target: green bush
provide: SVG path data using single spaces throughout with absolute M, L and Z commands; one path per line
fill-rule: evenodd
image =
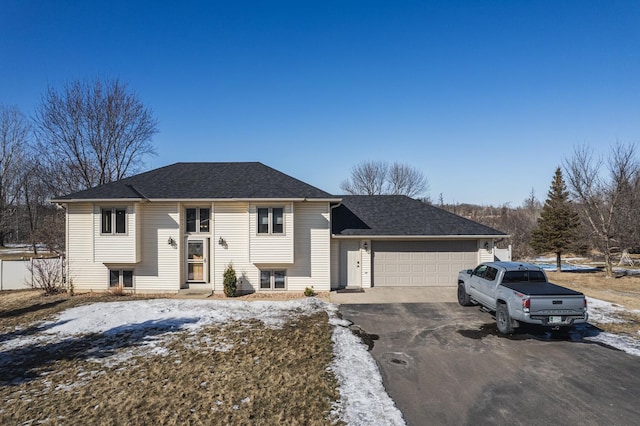
M 227 297 L 235 297 L 237 288 L 237 278 L 235 270 L 231 262 L 225 270 L 223 276 L 223 282 L 224 292 Z
M 316 296 L 316 292 L 314 291 L 313 287 L 309 288 L 310 287 L 306 287 L 304 291 L 304 295 L 307 297 L 309 297 Z

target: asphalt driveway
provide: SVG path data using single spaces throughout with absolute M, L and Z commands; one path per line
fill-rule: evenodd
M 432 303 L 373 304 L 342 304 L 339 309 L 343 316 L 370 336 L 371 352 L 380 367 L 386 389 L 404 415 L 407 425 L 461 425 L 465 424 L 520 425 L 634 425 L 640 423 L 640 358 L 602 345 L 583 340 L 582 335 L 598 332 L 589 325 L 573 333 L 569 338 L 556 339 L 539 329 L 525 329 L 511 337 L 498 335 L 493 317 L 475 307 L 463 308 L 456 303 L 436 302 Z

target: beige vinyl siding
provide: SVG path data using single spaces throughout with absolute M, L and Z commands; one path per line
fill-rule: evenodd
M 478 240 L 478 264 L 484 262 L 490 262 L 494 261 L 493 246 L 493 242 L 490 240 Z M 485 250 L 485 243 L 489 243 L 489 248 Z
M 248 292 L 258 289 L 259 276 L 257 268 L 249 261 L 249 204 L 242 202 L 215 202 L 213 208 L 213 233 L 210 256 L 214 266 L 211 271 L 210 280 L 213 284 L 215 292 L 223 292 L 223 273 L 231 261 L 241 283 L 238 287 L 238 291 Z M 226 244 L 222 245 L 218 244 L 219 238 L 223 238 Z M 255 284 L 255 289 L 251 286 Z
M 271 263 L 290 264 L 294 262 L 294 247 L 295 221 L 292 203 L 279 203 L 275 202 L 268 204 L 251 204 L 249 208 L 249 235 L 250 259 L 252 263 Z M 257 207 L 284 207 L 284 234 L 270 234 L 266 235 L 257 233 Z
M 103 205 L 95 205 L 93 209 L 93 228 L 94 250 L 94 261 L 104 263 L 134 263 L 140 260 L 137 256 L 138 250 L 136 246 L 138 230 L 136 223 L 136 213 L 133 205 L 113 204 L 105 204 Z M 126 208 L 126 234 L 121 234 L 105 235 L 101 234 L 101 208 L 113 208 L 111 207 Z
M 317 291 L 328 291 L 330 287 L 330 248 L 329 203 L 295 203 L 287 210 L 295 213 L 295 221 L 290 218 L 284 220 L 293 226 L 295 222 L 295 229 L 286 235 L 295 235 L 295 242 L 291 241 L 291 247 L 295 247 L 295 261 L 291 263 L 281 262 L 276 250 L 276 256 L 267 257 L 266 254 L 275 252 L 265 247 L 265 262 L 254 262 L 252 254 L 250 256 L 250 241 L 255 235 L 255 206 L 247 203 L 233 202 L 226 203 L 216 202 L 214 206 L 214 231 L 211 254 L 214 266 L 211 279 L 214 284 L 214 291 L 223 292 L 222 277 L 225 269 L 231 261 L 241 283 L 238 290 L 244 292 L 260 291 L 260 270 L 287 270 L 287 291 L 303 291 L 307 287 L 312 287 Z M 217 243 L 221 236 L 226 243 L 223 247 Z
M 361 262 L 361 271 L 362 275 L 361 280 L 361 284 L 362 288 L 371 288 L 372 281 L 371 276 L 372 276 L 371 267 L 372 264 L 371 259 L 371 240 L 363 240 L 360 242 Z M 366 243 L 368 250 L 364 250 L 364 244 Z
M 136 292 L 145 293 L 177 292 L 180 287 L 181 279 L 180 266 L 183 240 L 180 236 L 179 220 L 180 216 L 178 203 L 154 203 L 143 204 L 144 216 L 142 247 L 144 257 L 143 261 L 131 266 L 134 271 L 134 284 Z M 170 237 L 175 241 L 174 246 L 167 244 Z
M 136 247 L 135 254 L 137 262 L 140 262 L 142 259 L 142 242 L 144 217 L 143 212 L 143 208 L 141 203 L 134 203 L 135 221 L 135 226 L 136 232 L 135 241 Z
M 340 286 L 340 244 L 339 240 L 331 239 L 330 244 L 330 251 L 331 285 L 331 289 L 338 289 Z
M 103 291 L 108 288 L 108 269 L 102 264 L 94 261 L 94 228 L 93 205 L 89 203 L 72 203 L 67 206 L 67 279 L 69 284 L 73 286 L 75 290 L 90 290 Z
M 287 290 L 292 291 L 303 291 L 307 287 L 312 287 L 317 291 L 330 291 L 330 222 L 329 203 L 304 202 L 295 204 L 295 261 L 293 265 L 287 268 Z

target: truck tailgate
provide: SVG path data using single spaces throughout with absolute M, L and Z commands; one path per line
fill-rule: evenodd
M 584 295 L 534 295 L 530 297 L 530 313 L 532 316 L 539 315 L 557 315 L 561 316 L 572 315 L 581 315 L 584 311 Z
M 547 316 L 552 315 L 556 316 L 578 315 L 582 315 L 584 311 L 584 294 L 579 292 L 547 282 L 519 282 L 517 283 L 502 283 L 503 286 L 530 297 L 530 312 L 531 316 Z

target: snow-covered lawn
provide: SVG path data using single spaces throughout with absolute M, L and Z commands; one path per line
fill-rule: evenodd
M 180 331 L 195 335 L 206 326 L 221 325 L 234 321 L 258 320 L 268 327 L 279 328 L 295 316 L 308 315 L 323 311 L 327 311 L 333 331 L 332 335 L 334 358 L 331 368 L 339 383 L 340 399 L 334 407 L 333 414 L 349 425 L 404 425 L 402 415 L 384 389 L 378 367 L 364 344 L 347 328 L 349 323 L 338 318 L 336 306 L 311 298 L 284 302 L 264 302 L 157 299 L 88 304 L 65 310 L 54 320 L 42 325 L 39 332 L 29 335 L 17 335 L 0 343 L 0 365 L 12 362 L 4 353 L 36 344 L 51 344 L 82 335 L 97 333 L 105 336 L 134 335 L 143 343 L 133 346 L 124 345 L 106 356 L 103 351 L 91 360 L 109 366 L 118 365 L 139 354 L 161 357 L 169 355 L 168 343 L 174 332 Z M 228 350 L 224 343 L 214 342 L 218 351 Z
M 640 312 L 635 310 L 630 311 L 609 302 L 587 297 L 589 320 L 590 323 L 602 324 L 620 322 L 624 322 L 619 316 L 624 312 L 640 314 Z M 636 356 L 640 356 L 640 330 L 635 338 L 606 332 L 599 332 L 593 335 L 586 335 L 582 337 L 586 340 L 599 342 L 623 351 Z

